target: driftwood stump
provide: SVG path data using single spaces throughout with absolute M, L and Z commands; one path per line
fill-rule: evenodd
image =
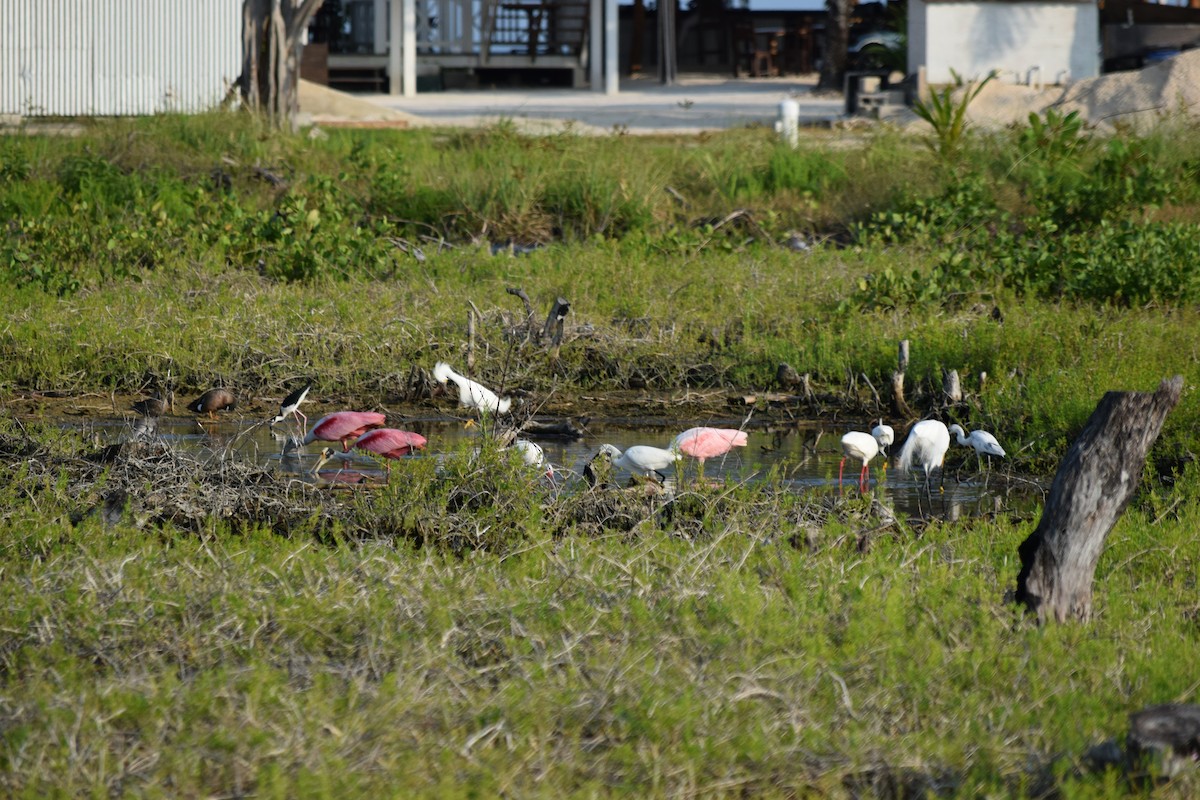
M 1017 584 L 1016 599 L 1038 613 L 1039 621 L 1089 620 L 1092 608 L 1092 583 L 1096 564 L 1107 536 L 1133 497 L 1148 451 L 1159 434 L 1168 412 L 1178 403 L 1183 385 L 1182 375 L 1163 381 L 1156 392 L 1108 392 L 1101 400 L 1079 437 L 1074 441 L 1057 470 L 1041 520 L 1035 530 L 1018 548 L 1022 565 Z

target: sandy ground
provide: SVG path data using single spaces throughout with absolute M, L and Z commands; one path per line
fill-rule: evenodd
M 586 90 L 553 89 L 452 91 L 421 93 L 412 99 L 389 95 L 346 95 L 303 83 L 300 102 L 302 111 L 313 115 L 313 122 L 336 122 L 340 113 L 345 118 L 402 121 L 409 126 L 480 126 L 507 120 L 528 133 L 551 133 L 568 130 L 580 133 L 687 134 L 751 125 L 774 126 L 781 101 L 792 96 L 800 103 L 801 125 L 829 124 L 842 118 L 844 101 L 840 93 L 815 92 L 816 76 L 758 79 L 727 79 L 710 76 L 683 76 L 675 86 L 666 87 L 652 80 L 630 80 L 623 83 L 620 92 L 612 96 Z
M 781 101 L 790 97 L 799 102 L 801 126 L 826 126 L 846 122 L 842 93 L 816 92 L 816 75 L 762 79 L 736 79 L 702 75 L 683 75 L 675 86 L 666 87 L 651 79 L 627 79 L 614 96 L 587 90 L 547 89 L 488 89 L 421 93 L 412 99 L 383 94 L 349 95 L 301 82 L 301 110 L 319 124 L 402 127 L 489 125 L 504 120 L 529 133 L 554 133 L 566 130 L 588 134 L 689 134 L 752 125 L 774 126 Z M 1023 123 L 1031 112 L 1041 114 L 1051 107 L 1068 114 L 1072 110 L 1103 131 L 1123 125 L 1142 129 L 1170 116 L 1200 117 L 1200 51 L 1196 49 L 1138 71 L 1114 73 L 1061 86 L 1038 88 L 992 81 L 970 106 L 968 119 L 979 128 L 996 128 Z M 887 117 L 892 124 L 924 126 L 907 108 Z M 868 125 L 867 117 L 855 120 Z

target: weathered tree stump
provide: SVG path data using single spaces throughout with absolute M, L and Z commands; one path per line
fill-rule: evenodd
M 1159 434 L 1168 412 L 1178 403 L 1183 383 L 1182 375 L 1163 381 L 1156 392 L 1108 392 L 1101 400 L 1079 437 L 1074 441 L 1057 470 L 1041 520 L 1035 530 L 1018 548 L 1022 566 L 1017 583 L 1016 599 L 1038 614 L 1039 621 L 1089 620 L 1092 608 L 1092 583 L 1097 562 L 1107 536 L 1131 500 L 1141 474 L 1148 451 Z
M 1177 756 L 1193 759 L 1200 757 L 1200 705 L 1188 704 L 1164 704 L 1149 707 L 1130 715 L 1130 728 L 1127 740 L 1127 751 L 1130 756 L 1161 752 L 1167 750 Z
M 909 340 L 902 340 L 898 346 L 898 360 L 897 369 L 892 376 L 892 410 L 894 415 L 901 418 L 907 418 L 915 416 L 906 401 L 904 387 L 905 375 L 909 362 L 909 355 L 910 345 Z

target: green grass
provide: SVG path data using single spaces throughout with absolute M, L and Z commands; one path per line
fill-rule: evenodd
M 1162 378 L 1183 373 L 1186 389 L 1151 456 L 1170 483 L 1151 480 L 1109 538 L 1097 572 L 1094 621 L 1042 629 L 1003 599 L 1018 573 L 1016 549 L 1034 523 L 1008 518 L 887 526 L 867 503 L 757 487 L 695 487 L 671 504 L 606 492 L 556 494 L 495 452 L 397 464 L 385 489 L 356 494 L 314 490 L 245 464 L 210 470 L 153 446 L 101 463 L 95 445 L 28 418 L 0 428 L 0 792 L 7 796 L 800 797 L 899 796 L 1036 797 L 1194 796 L 1194 775 L 1159 789 L 1083 768 L 1086 748 L 1124 733 L 1127 714 L 1152 703 L 1196 700 L 1195 477 L 1197 287 L 1187 225 L 1198 219 L 1197 140 L 1165 129 L 1142 139 L 1099 140 L 1062 118 L 984 139 L 966 131 L 951 163 L 894 130 L 844 142 L 820 133 L 795 154 L 758 129 L 690 139 L 520 137 L 508 126 L 473 132 L 332 131 L 325 140 L 274 136 L 238 116 L 98 123 L 76 138 L 4 137 L 0 149 L 0 286 L 7 308 L 0 334 L 0 397 L 133 393 L 170 375 L 180 395 L 224 381 L 244 396 L 273 398 L 307 376 L 320 396 L 353 405 L 418 408 L 427 402 L 422 372 L 441 359 L 462 363 L 468 307 L 478 307 L 477 374 L 563 414 L 601 414 L 605 395 L 671 397 L 770 390 L 780 361 L 808 374 L 826 412 L 840 420 L 881 414 L 899 340 L 912 341 L 907 396 L 921 414 L 937 410 L 943 370 L 959 370 L 968 399 L 952 416 L 997 432 L 1021 470 L 1050 472 L 1106 390 L 1155 388 Z M 560 295 L 572 303 L 558 358 L 510 337 L 525 312 L 506 288 L 524 287 L 540 315 Z M 526 256 L 492 255 L 491 244 L 545 244 Z M 794 230 L 818 244 L 805 254 L 782 247 Z
M 1040 628 L 1001 599 L 1017 575 L 1016 547 L 1030 526 L 997 521 L 894 529 L 856 551 L 857 516 L 827 521 L 810 547 L 790 544 L 805 524 L 785 514 L 765 527 L 735 504 L 723 515 L 708 497 L 708 523 L 689 538 L 651 524 L 631 534 L 545 536 L 535 522 L 504 557 L 475 550 L 458 555 L 389 538 L 328 544 L 215 522 L 201 534 L 65 521 L 59 496 L 12 504 L 0 531 L 4 624 L 0 632 L 0 782 L 9 796 L 253 794 L 257 796 L 560 796 L 673 795 L 848 796 L 852 785 L 941 785 L 955 796 L 1024 796 L 1056 785 L 1069 796 L 1119 797 L 1132 790 L 1122 780 L 1076 771 L 1086 748 L 1124 732 L 1126 713 L 1154 702 L 1195 699 L 1195 607 L 1187 588 L 1196 574 L 1194 491 L 1157 525 L 1154 503 L 1131 510 L 1114 531 L 1098 571 L 1096 617 L 1091 625 Z M 738 498 L 761 511 L 762 495 Z M 1190 777 L 1176 790 L 1195 791 Z

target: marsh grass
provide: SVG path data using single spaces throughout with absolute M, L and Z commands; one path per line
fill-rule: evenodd
M 1194 532 L 1198 524 L 1194 470 L 1176 489 L 1145 494 L 1114 530 L 1098 571 L 1096 620 L 1090 625 L 1040 628 L 1002 599 L 1017 573 L 1016 547 L 1032 526 L 1005 519 L 911 526 L 874 517 L 869 502 L 783 495 L 757 487 L 726 487 L 688 492 L 673 514 L 645 513 L 631 526 L 600 521 L 550 531 L 561 504 L 489 453 L 452 455 L 441 479 L 419 463 L 362 500 L 301 492 L 286 499 L 324 509 L 310 523 L 335 533 L 314 539 L 301 524 L 283 537 L 263 518 L 205 515 L 203 524 L 74 513 L 96 493 L 72 489 L 85 442 L 9 430 L 0 524 L 0 599 L 6 615 L 0 630 L 0 784 L 8 796 L 181 795 L 627 796 L 1045 796 L 1122 797 L 1151 791 L 1118 775 L 1088 772 L 1082 753 L 1124 730 L 1126 713 L 1153 702 L 1195 700 Z M 498 526 L 510 531 L 490 547 L 445 537 L 401 534 L 394 521 L 424 516 L 460 533 Z M 112 483 L 139 460 L 124 456 L 99 479 Z M 1184 776 L 1168 791 L 1177 797 L 1195 790 L 1194 776 Z M 337 507 L 358 529 L 322 520 Z

